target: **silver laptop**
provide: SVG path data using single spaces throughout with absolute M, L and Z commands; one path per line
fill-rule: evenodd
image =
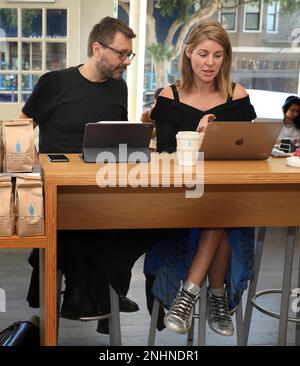
M 266 159 L 269 157 L 273 147 L 282 128 L 282 121 L 277 119 L 262 119 L 251 122 L 238 121 L 222 122 L 216 121 L 209 123 L 201 146 L 200 151 L 204 152 L 204 160 L 259 160 Z
M 90 163 L 101 162 L 146 162 L 150 161 L 150 153 L 149 146 L 153 129 L 153 124 L 151 123 L 132 122 L 122 121 L 101 121 L 103 122 L 91 123 L 87 123 L 85 129 L 83 147 L 82 153 L 84 161 Z

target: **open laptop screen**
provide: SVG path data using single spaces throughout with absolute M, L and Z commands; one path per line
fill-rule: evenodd
M 204 160 L 242 160 L 247 159 L 251 160 L 267 159 L 269 156 L 280 132 L 282 128 L 282 120 L 271 120 L 265 121 L 257 120 L 253 122 L 235 121 L 216 121 L 209 123 L 201 146 L 200 151 L 204 152 Z
M 143 152 L 150 158 L 149 146 L 154 124 L 150 123 L 120 121 L 102 121 L 104 122 L 92 123 L 87 123 L 85 129 L 83 148 L 83 157 L 85 162 L 96 162 L 98 154 L 108 152 L 114 154 L 117 162 L 119 161 L 125 162 L 125 158 L 124 155 L 120 161 L 119 149 L 120 145 L 125 145 L 129 155 L 133 152 Z

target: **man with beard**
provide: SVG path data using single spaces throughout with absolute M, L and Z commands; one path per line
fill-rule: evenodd
M 127 86 L 121 76 L 135 55 L 132 51 L 132 40 L 135 36 L 131 28 L 118 19 L 106 17 L 93 27 L 88 39 L 88 58 L 84 64 L 66 69 L 49 72 L 41 76 L 32 93 L 22 110 L 20 118 L 32 118 L 39 127 L 39 152 L 44 153 L 81 153 L 86 123 L 104 120 L 127 121 Z M 131 277 L 131 269 L 138 257 L 143 254 L 151 243 L 142 230 L 88 230 L 86 231 L 58 231 L 59 260 L 58 264 L 66 277 L 66 287 L 61 312 L 63 316 L 73 319 L 90 316 L 96 316 L 110 311 L 108 287 L 110 282 L 120 296 L 120 310 L 127 312 L 138 311 L 138 305 L 126 297 Z M 28 297 L 29 305 L 38 307 L 37 294 L 38 283 L 37 270 L 35 272 Z M 36 250 L 31 257 L 31 263 L 38 263 Z

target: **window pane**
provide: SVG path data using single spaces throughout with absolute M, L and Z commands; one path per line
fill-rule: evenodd
M 66 67 L 66 43 L 53 43 L 47 42 L 46 45 L 46 55 L 47 53 L 46 62 L 46 66 L 47 70 L 49 70 L 62 69 Z
M 251 13 L 252 14 L 247 14 L 246 17 L 245 29 L 248 30 L 258 30 L 259 28 L 259 14 Z
M 223 13 L 221 16 L 221 21 L 224 28 L 224 29 L 229 30 L 235 30 L 235 13 Z
M 271 14 L 268 14 L 267 21 L 267 30 L 270 31 L 275 31 L 276 27 L 276 19 L 275 15 Z
M 16 103 L 17 101 L 18 96 L 17 95 L 17 91 L 10 92 L 6 93 L 2 93 L 0 90 L 0 103 Z
M 42 9 L 22 9 L 22 36 L 25 37 L 41 37 L 42 35 Z
M 17 42 L 0 42 L 0 70 L 17 70 L 18 68 L 18 46 Z
M 25 103 L 26 102 L 30 95 L 34 87 L 40 76 L 41 75 L 33 75 L 30 74 L 26 75 L 22 75 L 22 99 Z
M 42 44 L 39 42 L 22 42 L 22 69 L 25 70 L 41 70 L 42 68 Z
M 9 74 L 5 75 L 4 74 L 0 74 L 0 102 L 17 102 L 18 97 L 17 95 L 18 83 L 18 79 L 17 75 L 13 74 Z
M 67 33 L 67 10 L 65 9 L 47 9 L 47 29 L 46 33 L 47 37 L 56 38 L 62 38 L 66 37 Z
M 6 9 L 2 8 L 1 10 L 0 8 L 0 37 L 17 37 L 17 9 Z

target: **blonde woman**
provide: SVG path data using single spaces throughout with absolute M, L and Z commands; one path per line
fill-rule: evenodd
M 208 273 L 209 281 L 207 318 L 210 327 L 219 334 L 229 336 L 233 334 L 234 330 L 229 311 L 235 308 L 251 274 L 253 255 L 254 228 L 224 229 L 213 229 L 193 229 L 177 231 L 177 239 L 165 240 L 159 243 L 147 254 L 145 262 L 145 272 L 154 276 L 153 292 L 169 310 L 164 319 L 165 327 L 179 333 L 186 333 L 190 327 L 194 304 L 200 296 L 200 284 Z M 156 121 L 157 143 L 158 152 L 166 151 L 170 153 L 176 150 L 176 135 L 179 130 L 205 131 L 209 121 L 251 121 L 256 115 L 245 88 L 231 82 L 232 49 L 228 35 L 218 22 L 208 22 L 197 25 L 188 36 L 183 50 L 181 66 L 181 81 L 179 86 L 171 85 L 162 90 L 150 117 Z M 226 289 L 224 285 L 226 275 L 228 279 Z

